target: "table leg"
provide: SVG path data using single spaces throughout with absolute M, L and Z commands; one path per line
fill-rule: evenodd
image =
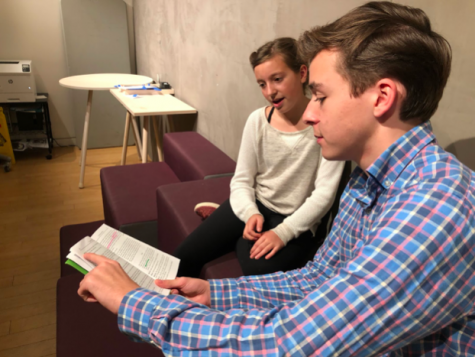
M 146 163 L 147 161 L 148 141 L 149 121 L 149 116 L 145 116 L 144 118 L 143 129 L 143 133 L 142 140 L 143 138 L 142 145 L 142 163 Z
M 138 119 L 140 119 L 140 117 L 132 117 L 132 124 L 134 137 L 135 139 L 136 147 L 139 159 L 141 160 L 142 154 L 141 155 L 142 149 L 142 147 L 139 128 L 137 122 Z
M 162 138 L 163 132 L 161 128 L 162 124 L 161 122 L 162 118 L 160 116 L 156 116 L 154 122 L 153 120 L 155 137 L 157 147 L 158 157 L 160 162 L 164 161 L 163 160 L 163 149 Z
M 175 130 L 174 124 L 173 117 L 172 115 L 167 115 L 166 117 L 168 121 L 169 128 L 169 132 L 174 132 Z
M 93 91 L 89 89 L 88 94 L 87 106 L 85 118 L 83 137 L 82 139 L 81 156 L 81 165 L 80 174 L 79 187 L 80 189 L 84 188 L 84 180 L 85 166 L 87 147 L 88 129 L 90 117 L 91 108 L 92 104 L 92 99 Z
M 45 117 L 45 122 L 47 139 L 48 143 L 48 150 L 49 154 L 45 157 L 49 160 L 52 159 L 53 137 L 51 126 L 51 121 L 49 111 L 48 101 L 42 102 L 42 106 Z
M 121 161 L 121 165 L 125 165 L 126 160 L 127 148 L 129 134 L 130 122 L 131 115 L 130 112 L 127 111 L 126 118 L 123 143 L 122 157 Z

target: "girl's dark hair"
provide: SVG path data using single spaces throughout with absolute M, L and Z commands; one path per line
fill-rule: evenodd
M 306 63 L 310 63 L 321 50 L 337 50 L 341 56 L 337 70 L 350 84 L 353 96 L 357 97 L 381 78 L 392 78 L 402 83 L 408 92 L 401 105 L 400 120 L 419 119 L 423 122 L 429 120 L 436 110 L 449 76 L 451 67 L 451 48 L 447 41 L 431 29 L 430 21 L 423 10 L 384 1 L 382 2 L 370 2 L 357 8 L 335 21 L 325 26 L 318 26 L 301 34 L 299 41 L 299 52 Z
M 287 37 L 282 38 L 278 38 L 272 41 L 270 41 L 258 48 L 258 50 L 252 53 L 249 58 L 251 65 L 253 69 L 257 66 L 268 60 L 278 54 L 282 56 L 287 66 L 292 69 L 295 73 L 299 73 L 301 65 L 306 63 L 299 58 L 297 40 Z
M 300 73 L 300 69 L 302 65 L 306 65 L 305 61 L 300 58 L 297 40 L 287 37 L 283 37 L 268 42 L 260 47 L 249 56 L 250 63 L 253 69 L 257 66 L 277 55 L 281 56 L 288 67 L 295 73 Z M 308 80 L 308 76 L 307 81 L 303 85 L 304 90 Z

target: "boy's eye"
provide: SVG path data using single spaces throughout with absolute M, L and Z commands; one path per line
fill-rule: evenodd
M 315 98 L 316 103 L 317 102 L 320 102 L 320 104 L 324 104 L 323 103 L 326 98 L 327 97 L 319 97 Z
M 281 81 L 281 79 L 282 78 L 278 77 L 276 78 L 275 79 L 276 83 L 277 82 Z
M 260 83 L 258 84 L 260 88 L 264 88 L 265 84 L 264 83 Z

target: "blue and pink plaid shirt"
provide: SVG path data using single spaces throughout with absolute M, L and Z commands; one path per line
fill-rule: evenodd
M 165 297 L 143 289 L 135 289 L 124 297 L 119 313 L 119 326 L 122 331 L 144 341 L 159 345 L 165 354 L 173 356 L 278 356 L 475 356 L 475 174 L 437 145 L 428 123 L 410 130 L 385 151 L 365 172 L 357 167 L 341 199 L 340 210 L 329 236 L 312 261 L 302 269 L 284 273 L 210 281 L 213 306 L 209 308 L 177 295 Z

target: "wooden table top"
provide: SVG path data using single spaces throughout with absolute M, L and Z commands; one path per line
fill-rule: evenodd
M 126 95 L 118 89 L 111 89 L 110 91 L 125 108 L 134 116 L 172 115 L 177 114 L 189 114 L 196 113 L 197 110 L 180 100 L 169 94 L 150 95 L 146 95 L 134 97 L 130 95 Z

